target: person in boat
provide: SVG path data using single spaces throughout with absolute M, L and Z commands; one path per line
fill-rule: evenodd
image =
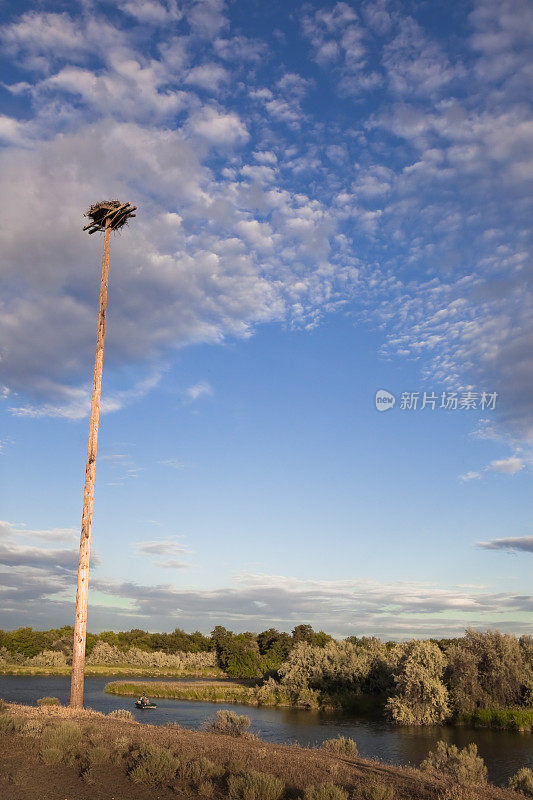
M 140 704 L 144 706 L 149 704 L 149 701 L 144 692 L 143 692 L 142 696 L 139 699 Z

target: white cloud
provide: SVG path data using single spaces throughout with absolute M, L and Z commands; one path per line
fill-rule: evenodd
M 236 227 L 237 232 L 255 248 L 262 250 L 269 250 L 274 246 L 273 232 L 270 224 L 259 222 L 256 220 L 241 220 Z
M 140 22 L 144 23 L 159 24 L 168 24 L 169 22 L 179 20 L 182 16 L 182 12 L 178 7 L 176 0 L 168 0 L 168 2 L 161 2 L 158 0 L 122 0 L 119 4 L 120 9 L 134 17 Z
M 26 12 L 16 22 L 5 26 L 2 32 L 2 39 L 7 52 L 15 55 L 31 68 L 45 68 L 48 63 L 45 56 L 50 55 L 76 57 L 85 52 L 90 45 L 85 38 L 78 24 L 66 13 L 50 13 Z
M 180 569 L 187 568 L 188 564 L 182 560 L 183 555 L 189 554 L 188 548 L 176 541 L 172 540 L 148 540 L 134 543 L 134 549 L 136 554 L 141 557 L 151 559 L 154 565 L 159 567 L 173 569 Z
M 236 586 L 218 588 L 210 591 L 184 590 L 171 586 L 143 586 L 132 583 L 95 582 L 99 590 L 128 600 L 147 623 L 151 620 L 165 621 L 165 626 L 198 627 L 208 631 L 215 623 L 241 630 L 260 630 L 273 625 L 287 631 L 304 619 L 316 628 L 327 630 L 337 636 L 370 634 L 397 639 L 433 636 L 460 635 L 466 626 L 483 627 L 496 626 L 503 630 L 527 633 L 532 627 L 521 621 L 521 615 L 533 605 L 533 599 L 528 596 L 502 593 L 492 594 L 486 591 L 419 583 L 383 583 L 362 578 L 342 581 L 303 580 L 281 576 L 244 574 L 236 577 Z
M 169 467 L 173 469 L 183 469 L 186 465 L 177 458 L 171 458 L 169 459 L 165 459 L 158 461 L 158 464 Z
M 211 396 L 213 395 L 213 391 L 211 385 L 206 381 L 202 381 L 188 388 L 185 393 L 187 398 L 192 401 L 199 399 L 200 397 Z
M 2 114 L 0 117 L 0 139 L 9 144 L 19 144 L 24 143 L 25 137 L 26 126 L 22 123 L 15 119 Z
M 228 71 L 220 65 L 214 64 L 204 64 L 199 66 L 192 68 L 187 75 L 185 79 L 185 83 L 191 85 L 200 87 L 207 90 L 218 91 L 221 83 L 227 83 L 230 77 Z
M 186 9 L 186 18 L 194 34 L 211 39 L 228 27 L 228 20 L 224 13 L 226 8 L 225 0 L 191 0 Z
M 79 530 L 74 528 L 33 529 L 29 529 L 24 525 L 12 523 L 0 520 L 0 539 L 18 538 L 41 539 L 46 542 L 69 541 L 77 541 L 79 538 Z
M 230 146 L 237 146 L 246 143 L 249 138 L 249 134 L 245 126 L 236 113 L 228 113 L 222 112 L 211 106 L 206 106 L 199 112 L 191 116 L 189 126 L 194 133 L 215 145 Z
M 523 459 L 515 456 L 512 456 L 505 459 L 494 460 L 490 462 L 489 469 L 494 471 L 514 475 L 525 467 L 525 463 Z
M 418 95 L 432 94 L 441 90 L 447 84 L 464 75 L 464 69 L 456 62 L 453 66 L 438 45 L 425 36 L 419 24 L 411 16 L 400 21 L 398 34 L 384 49 L 383 61 L 392 91 L 401 95 L 408 94 L 412 97 Z
M 459 479 L 464 482 L 468 482 L 468 481 L 480 479 L 482 476 L 480 472 L 474 471 L 470 471 L 468 472 L 463 474 L 459 476 Z
M 57 404 L 45 403 L 38 405 L 29 404 L 25 406 L 10 408 L 11 413 L 15 416 L 33 418 L 46 417 L 61 417 L 69 419 L 82 419 L 90 413 L 92 388 L 62 388 L 63 402 Z M 144 379 L 129 389 L 109 394 L 105 393 L 101 400 L 100 413 L 104 414 L 118 411 L 130 403 L 142 398 L 154 388 L 160 381 L 162 374 L 158 373 Z
M 254 153 L 254 157 L 259 163 L 275 166 L 278 160 L 276 154 L 271 151 L 257 151 Z
M 344 1 L 303 13 L 302 31 L 333 92 L 361 94 L 388 76 L 387 90 L 402 100 L 394 105 L 389 94 L 374 95 L 372 110 L 359 101 L 352 128 L 311 116 L 316 86 L 303 75 L 274 70 L 267 86 L 256 83 L 255 64 L 273 57 L 265 43 L 232 36 L 223 0 L 191 0 L 183 5 L 153 0 L 123 0 L 122 9 L 144 24 L 161 24 L 153 52 L 140 45 L 139 26 L 94 15 L 26 13 L 4 28 L 3 41 L 9 55 L 32 71 L 9 89 L 33 105 L 23 120 L 4 118 L 0 125 L 9 143 L 2 158 L 2 249 L 6 275 L 0 319 L 3 382 L 14 394 L 32 391 L 55 409 L 88 405 L 82 380 L 89 374 L 93 344 L 95 247 L 82 240 L 77 212 L 109 191 L 139 204 L 138 220 L 113 246 L 111 288 L 116 300 L 109 328 L 107 365 L 138 364 L 187 343 L 248 335 L 261 321 L 287 319 L 306 327 L 353 298 L 356 287 L 385 332 L 384 354 L 419 358 L 425 376 L 500 392 L 500 417 L 517 436 L 533 435 L 528 389 L 532 377 L 527 234 L 530 216 L 528 181 L 533 169 L 527 64 L 531 11 L 523 0 L 477 0 L 470 17 L 472 49 L 460 64 L 414 20 L 381 1 L 354 8 Z M 226 105 L 204 104 L 193 88 L 227 81 Z M 23 230 L 22 210 L 39 222 L 31 237 Z M 51 211 L 66 196 L 70 202 L 59 220 Z M 31 409 L 23 395 L 11 402 L 18 408 Z M 458 94 L 452 85 L 467 70 Z M 214 163 L 224 150 L 225 170 Z M 255 152 L 248 164 L 247 145 Z M 183 11 L 179 28 L 172 24 Z

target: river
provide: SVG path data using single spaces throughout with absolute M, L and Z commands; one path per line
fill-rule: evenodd
M 505 785 L 509 777 L 524 765 L 533 768 L 533 738 L 531 734 L 456 727 L 405 728 L 390 726 L 380 720 L 358 717 L 348 714 L 319 712 L 295 709 L 261 708 L 239 705 L 229 705 L 200 702 L 157 699 L 157 709 L 143 711 L 135 709 L 133 698 L 104 694 L 104 687 L 110 681 L 125 678 L 117 677 L 86 677 L 85 682 L 84 706 L 106 713 L 118 708 L 130 708 L 139 721 L 160 725 L 174 721 L 187 728 L 197 729 L 214 716 L 218 708 L 230 708 L 240 714 L 247 714 L 252 720 L 252 732 L 262 740 L 279 743 L 297 743 L 303 746 L 318 746 L 326 739 L 341 735 L 353 738 L 357 743 L 360 755 L 392 764 L 417 766 L 441 738 L 460 747 L 474 741 L 488 768 L 489 780 L 498 785 Z M 71 678 L 54 676 L 0 676 L 0 697 L 8 701 L 34 705 L 38 698 L 48 695 L 58 697 L 64 704 L 68 704 Z M 146 678 L 147 694 L 149 683 Z

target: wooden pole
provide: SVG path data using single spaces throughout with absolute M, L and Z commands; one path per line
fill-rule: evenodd
M 111 221 L 108 217 L 105 225 L 97 337 L 89 431 L 80 543 L 73 648 L 70 706 L 74 708 L 83 706 L 84 674 L 87 620 L 89 566 L 94 494 L 95 466 L 96 462 L 103 363 L 109 270 L 111 231 Z

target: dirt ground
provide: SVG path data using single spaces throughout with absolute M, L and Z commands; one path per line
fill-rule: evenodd
M 207 757 L 229 773 L 250 769 L 273 774 L 285 782 L 287 800 L 300 798 L 306 786 L 331 782 L 343 787 L 354 800 L 364 800 L 367 788 L 376 783 L 394 787 L 394 800 L 447 800 L 447 785 L 410 768 L 396 768 L 356 757 L 345 757 L 314 749 L 265 743 L 257 739 L 238 738 L 214 733 L 142 724 L 110 718 L 93 711 L 72 712 L 62 707 L 39 708 L 9 704 L 8 713 L 43 722 L 70 720 L 77 722 L 87 734 L 112 749 L 119 739 L 137 745 L 143 742 L 155 743 L 187 758 Z M 123 765 L 108 763 L 95 767 L 90 783 L 83 782 L 78 766 L 63 763 L 47 767 L 40 759 L 40 738 L 3 731 L 0 735 L 0 800 L 145 800 L 158 800 L 196 798 L 200 796 L 192 787 L 177 782 L 162 788 L 143 787 L 130 781 Z M 521 800 L 522 795 L 486 784 L 468 793 L 468 800 Z M 228 797 L 222 777 L 216 784 L 213 798 L 219 800 Z M 467 794 L 454 794 L 453 800 L 466 800 Z

